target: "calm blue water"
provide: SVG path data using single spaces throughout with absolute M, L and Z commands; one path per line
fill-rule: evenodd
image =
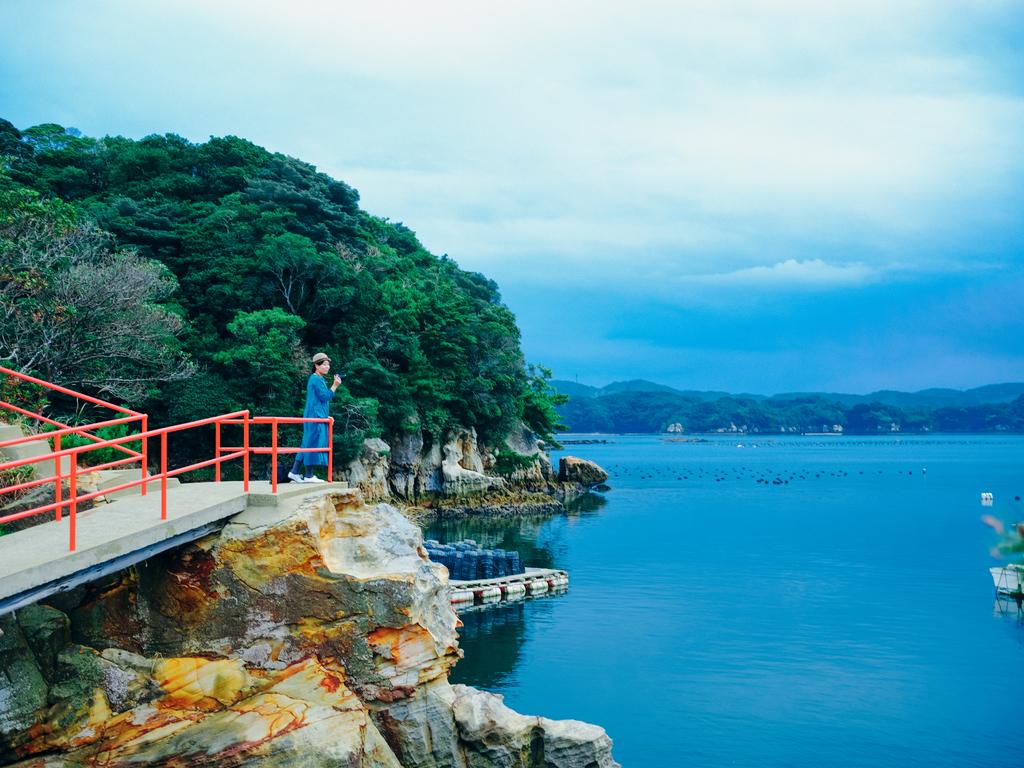
M 548 519 L 435 525 L 428 533 L 445 541 L 469 537 L 489 546 L 518 547 L 529 564 L 565 567 L 571 574 L 569 593 L 464 615 L 461 644 L 465 654 L 452 679 L 503 694 L 507 704 L 520 712 L 589 721 L 604 726 L 615 742 L 614 756 L 625 766 L 1014 766 L 1024 765 L 1024 631 L 1015 603 L 996 604 L 989 574 L 994 533 L 978 521 L 984 511 L 1011 521 L 1024 518 L 1024 454 L 1024 437 L 968 437 L 713 439 L 708 443 L 668 443 L 649 436 L 614 436 L 613 444 L 569 446 L 567 452 L 595 460 L 610 471 L 612 492 L 580 504 L 568 515 Z M 980 507 L 980 491 L 995 493 L 994 508 Z M 758 478 L 790 480 L 788 484 L 758 484 Z

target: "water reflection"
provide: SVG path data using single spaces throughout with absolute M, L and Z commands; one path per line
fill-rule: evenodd
M 570 516 L 586 517 L 595 514 L 607 504 L 607 500 L 603 495 L 595 493 L 587 493 L 565 503 L 566 512 Z
M 521 646 L 526 632 L 526 604 L 522 601 L 511 603 L 506 602 L 460 613 L 460 618 L 464 625 L 459 631 L 459 643 L 465 655 L 452 672 L 452 682 L 462 683 L 486 689 L 493 689 L 506 683 L 518 664 Z
M 579 520 L 594 516 L 607 502 L 604 497 L 596 494 L 588 494 L 565 503 L 566 513 L 561 515 L 510 517 L 495 518 L 475 517 L 436 521 L 427 526 L 424 532 L 424 538 L 437 540 L 442 543 L 451 543 L 467 539 L 475 540 L 481 548 L 490 549 L 497 548 L 520 553 L 523 563 L 531 567 L 550 568 L 561 567 L 566 555 L 567 525 Z
M 527 632 L 527 616 L 534 625 L 544 622 L 566 591 L 561 589 L 542 596 L 459 609 L 459 616 L 464 625 L 459 631 L 459 643 L 465 656 L 455 667 L 451 676 L 452 681 L 491 690 L 509 689 L 517 672 Z M 560 568 L 566 566 L 571 529 L 582 520 L 595 517 L 608 502 L 601 494 L 587 494 L 565 503 L 566 514 L 495 518 L 475 517 L 435 521 L 425 528 L 423 537 L 447 544 L 471 538 L 482 548 L 518 551 L 527 566 L 545 568 Z
M 1024 604 L 1020 597 L 1002 596 L 996 596 L 993 607 L 993 616 L 1015 620 L 1018 626 L 1024 627 Z

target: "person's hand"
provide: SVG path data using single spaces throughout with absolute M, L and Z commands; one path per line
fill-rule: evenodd
M 336 387 L 340 385 L 342 380 L 341 378 L 342 377 L 335 373 L 333 381 Z

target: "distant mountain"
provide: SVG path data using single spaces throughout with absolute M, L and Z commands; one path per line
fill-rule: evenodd
M 788 393 L 772 396 L 681 390 L 643 380 L 631 380 L 598 388 L 565 381 L 551 382 L 561 392 L 570 396 L 569 402 L 558 409 L 562 421 L 574 432 L 658 433 L 677 423 L 685 432 L 738 432 L 769 433 L 842 432 L 849 434 L 875 434 L 881 432 L 1024 432 L 1024 383 L 991 385 L 964 391 L 934 388 L 917 392 L 880 391 L 862 395 L 835 393 Z
M 727 392 L 711 391 L 679 390 L 669 386 L 641 379 L 611 383 L 601 388 L 564 380 L 554 380 L 550 382 L 558 392 L 575 398 L 600 397 L 628 392 L 659 392 L 670 393 L 697 400 L 706 401 L 712 401 L 725 397 L 734 396 Z M 750 395 L 746 394 L 741 397 L 756 399 L 763 399 L 763 395 Z
M 1005 403 L 1013 401 L 1024 393 L 1024 383 L 1007 383 L 987 385 L 967 390 L 959 390 L 947 388 L 932 388 L 914 392 L 883 390 L 861 395 L 845 393 L 819 392 L 798 392 L 782 393 L 770 396 L 745 393 L 737 394 L 718 391 L 683 390 L 641 379 L 634 379 L 598 387 L 562 380 L 552 380 L 551 384 L 561 393 L 574 398 L 599 397 L 626 392 L 664 392 L 695 400 L 711 402 L 724 398 L 783 401 L 812 399 L 833 401 L 848 407 L 859 404 L 878 403 L 905 408 L 922 408 L 965 407 L 977 405 Z
M 572 398 L 584 398 L 595 397 L 600 392 L 600 388 L 574 382 L 563 380 L 551 380 L 550 384 L 561 394 L 567 395 Z
M 960 390 L 944 388 L 932 388 L 914 392 L 905 392 L 889 390 L 882 390 L 862 395 L 823 392 L 801 393 L 786 393 L 775 395 L 773 399 L 782 400 L 802 399 L 810 397 L 826 399 L 841 403 L 847 406 L 871 403 L 878 403 L 905 408 L 924 408 L 965 407 L 986 404 L 1010 403 L 1024 393 L 1024 383 L 1005 383 L 984 386 L 966 390 Z
M 641 379 L 636 379 L 622 382 L 614 382 L 601 388 L 598 392 L 599 397 L 620 392 L 669 392 L 677 394 L 683 394 L 678 390 L 669 386 L 656 383 Z

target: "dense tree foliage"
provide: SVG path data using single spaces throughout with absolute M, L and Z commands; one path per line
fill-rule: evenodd
M 728 397 L 706 400 L 669 392 L 649 391 L 628 391 L 594 397 L 573 398 L 557 410 L 570 431 L 578 432 L 635 433 L 663 433 L 671 424 L 680 423 L 686 432 L 708 432 L 795 433 L 840 431 L 852 434 L 872 434 L 900 432 L 1024 432 L 1024 395 L 1011 402 L 964 407 L 924 408 L 909 409 L 881 403 L 863 403 L 850 406 L 831 400 L 813 396 L 760 398 Z
M 71 206 L 78 218 L 112 234 L 118 249 L 132 248 L 141 260 L 159 263 L 178 284 L 163 306 L 183 320 L 183 348 L 199 368 L 193 379 L 163 385 L 154 397 L 139 403 L 162 421 L 176 421 L 244 408 L 287 415 L 301 410 L 306 371 L 303 362 L 314 351 L 325 350 L 348 375 L 335 403 L 350 429 L 346 444 L 353 448 L 364 435 L 423 430 L 436 438 L 451 426 L 475 427 L 485 442 L 499 441 L 520 418 L 539 434 L 550 434 L 556 423 L 548 392 L 525 366 L 514 316 L 501 302 L 496 283 L 426 251 L 409 228 L 361 211 L 357 191 L 298 160 L 268 151 L 244 139 L 227 135 L 198 145 L 175 135 L 150 136 L 138 141 L 117 137 L 91 138 L 52 123 L 20 130 L 0 119 L 0 191 L 29 190 Z
M 113 249 L 110 236 L 78 220 L 73 210 L 59 201 L 42 201 L 37 193 L 26 189 L 0 189 L 0 361 L 8 367 L 35 372 L 47 379 L 129 401 L 142 399 L 159 383 L 186 378 L 193 370 L 181 351 L 176 338 L 182 327 L 181 317 L 161 305 L 175 292 L 175 280 L 163 266 L 129 251 Z

